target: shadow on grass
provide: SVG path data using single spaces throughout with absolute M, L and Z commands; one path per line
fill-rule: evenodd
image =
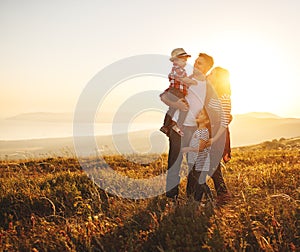
M 208 250 L 208 229 L 210 226 L 210 217 L 213 215 L 211 207 L 199 207 L 198 203 L 191 200 L 183 200 L 173 207 L 166 206 L 168 203 L 166 199 L 162 197 L 158 197 L 148 201 L 148 205 L 143 210 L 139 211 L 125 221 L 111 232 L 102 236 L 93 236 L 93 251 L 200 251 Z M 221 247 L 223 246 L 222 240 L 217 240 L 215 244 Z

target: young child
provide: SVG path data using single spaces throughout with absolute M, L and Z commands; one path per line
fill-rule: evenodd
M 184 68 L 186 65 L 187 59 L 192 56 L 187 54 L 183 48 L 176 48 L 171 52 L 171 56 L 170 60 L 173 64 L 172 69 L 168 76 L 170 84 L 168 88 L 160 95 L 167 94 L 169 99 L 174 102 L 179 99 L 183 99 L 187 94 L 188 87 L 191 85 L 196 84 L 196 82 L 188 78 L 186 72 Z M 179 135 L 183 136 L 183 133 L 181 129 L 186 117 L 188 111 L 180 111 L 178 120 L 177 125 L 174 123 L 172 123 L 172 118 L 174 114 L 177 109 L 170 106 L 165 116 L 163 126 L 159 129 L 168 136 L 171 128 L 173 128 Z
M 194 133 L 191 139 L 190 143 L 188 147 L 183 147 L 181 152 L 188 153 L 187 157 L 188 161 L 189 167 L 193 167 L 195 179 L 199 181 L 196 186 L 196 192 L 194 196 L 195 200 L 200 202 L 204 193 L 211 202 L 213 200 L 211 191 L 209 187 L 206 183 L 206 178 L 208 174 L 210 167 L 210 148 L 208 143 L 209 139 L 209 119 L 205 109 L 202 109 L 198 115 L 196 120 L 198 128 Z

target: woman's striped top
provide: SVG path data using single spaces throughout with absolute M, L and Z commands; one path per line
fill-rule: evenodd
M 211 98 L 209 101 L 208 106 L 215 111 L 222 113 L 221 114 L 221 125 L 226 128 L 227 128 L 231 120 L 231 100 L 230 95 L 226 94 L 223 94 L 222 96 L 217 99 L 215 98 Z

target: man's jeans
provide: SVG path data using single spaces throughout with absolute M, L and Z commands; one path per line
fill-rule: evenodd
M 169 143 L 168 170 L 167 176 L 166 187 L 166 196 L 170 198 L 177 198 L 179 191 L 180 175 L 179 177 L 182 162 L 183 158 L 183 155 L 181 151 L 181 147 L 189 146 L 190 141 L 193 134 L 197 127 L 191 127 L 183 126 L 184 137 L 179 136 L 174 130 L 170 130 Z M 223 178 L 220 164 L 219 164 L 213 174 L 212 177 L 217 194 L 218 195 L 228 192 Z M 193 176 L 192 167 L 189 167 L 189 172 L 186 191 L 187 196 L 195 195 L 196 190 L 198 182 L 198 178 Z
M 183 154 L 181 151 L 181 147 L 189 146 L 190 141 L 193 134 L 197 127 L 191 127 L 183 126 L 182 131 L 183 129 L 184 136 L 182 137 L 177 133 L 173 130 L 170 131 L 169 141 L 169 145 L 168 168 L 167 179 L 166 190 L 167 188 L 166 196 L 171 198 L 175 198 L 177 197 L 179 192 L 178 188 L 180 181 L 180 170 L 183 158 Z

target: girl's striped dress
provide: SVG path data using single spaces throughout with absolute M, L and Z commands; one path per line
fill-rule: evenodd
M 206 147 L 203 151 L 199 152 L 188 152 L 188 163 L 194 165 L 195 165 L 195 170 L 198 171 L 208 171 L 210 167 L 210 157 L 209 155 L 210 147 Z M 208 141 L 209 139 L 209 132 L 207 128 L 202 128 L 204 129 L 197 129 L 194 133 L 191 139 L 190 143 L 190 147 L 199 149 L 199 146 L 200 140 Z

